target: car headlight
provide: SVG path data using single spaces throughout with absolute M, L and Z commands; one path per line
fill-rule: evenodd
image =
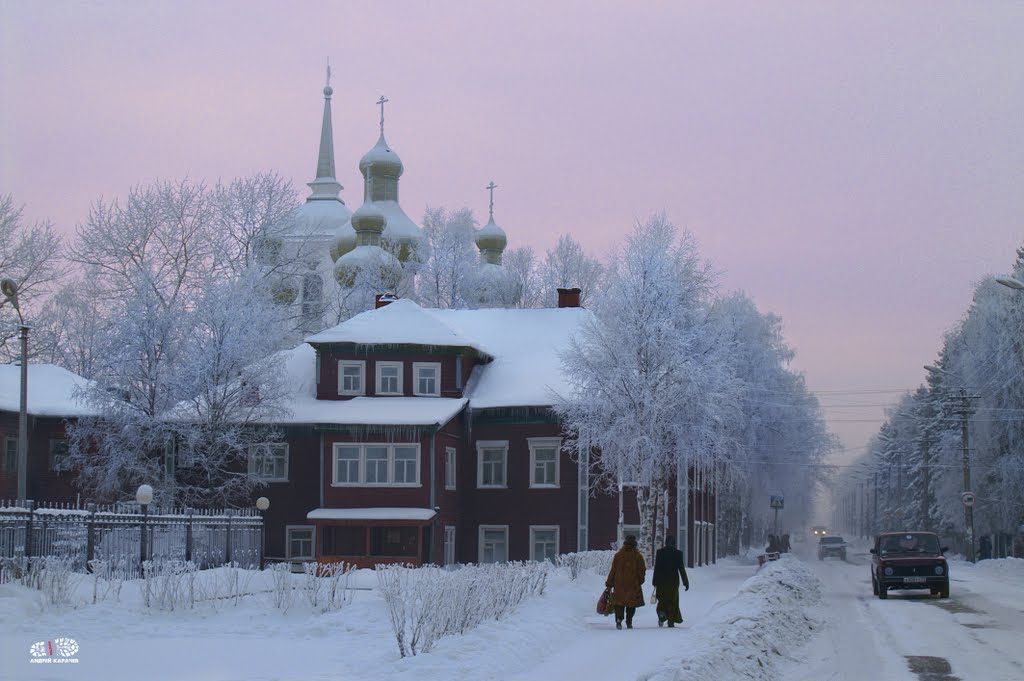
M 891 567 L 886 567 L 884 570 L 884 574 L 887 576 L 892 576 L 895 570 Z
M 940 565 L 939 565 L 934 568 L 935 575 L 943 575 L 945 571 L 944 567 Z

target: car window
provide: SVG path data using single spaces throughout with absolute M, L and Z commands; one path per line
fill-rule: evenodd
M 939 553 L 939 544 L 936 535 L 917 533 L 908 533 L 897 535 L 888 535 L 881 538 L 879 552 L 883 554 L 904 553 L 918 553 L 935 554 Z
M 842 537 L 830 536 L 821 538 L 820 543 L 825 544 L 840 544 L 844 541 Z

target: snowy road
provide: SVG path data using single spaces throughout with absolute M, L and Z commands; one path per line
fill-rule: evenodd
M 812 613 L 825 622 L 821 632 L 798 654 L 801 659 L 782 671 L 780 678 L 795 681 L 858 681 L 868 678 L 889 681 L 1021 681 L 1024 673 L 1024 560 L 985 561 L 976 566 L 957 561 L 951 562 L 951 599 L 941 600 L 916 591 L 890 592 L 889 600 L 878 600 L 871 591 L 868 553 L 863 550 L 850 554 L 847 562 L 831 559 L 806 561 L 825 585 L 822 604 Z

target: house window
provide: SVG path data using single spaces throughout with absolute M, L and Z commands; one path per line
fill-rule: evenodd
M 313 548 L 314 544 L 314 527 L 310 526 L 286 526 L 286 557 L 292 559 L 299 559 L 310 560 L 314 558 Z
M 420 446 L 416 444 L 339 444 L 334 444 L 332 484 L 336 486 L 418 486 L 420 482 Z
M 477 443 L 478 449 L 478 487 L 502 488 L 507 487 L 506 476 L 506 465 L 508 441 L 481 441 Z
M 325 556 L 363 556 L 367 554 L 366 533 L 366 526 L 326 526 L 321 529 L 321 554 Z
M 69 452 L 68 441 L 65 439 L 51 439 L 49 451 L 49 466 L 51 471 L 62 472 L 70 469 L 69 462 Z
M 444 565 L 451 565 L 455 564 L 456 548 L 455 544 L 456 526 L 444 526 L 444 541 L 443 545 L 444 561 Z
M 376 393 L 379 395 L 403 395 L 403 362 L 379 361 L 376 364 Z
M 479 563 L 491 563 L 508 562 L 508 526 L 492 526 L 482 525 L 479 530 L 480 536 Z
M 416 484 L 418 480 L 418 447 L 412 446 L 395 446 L 393 449 L 393 480 L 395 484 Z
M 445 452 L 445 489 L 452 490 L 456 489 L 457 481 L 456 454 L 456 449 L 453 447 L 446 447 Z
M 530 560 L 541 561 L 548 560 L 552 560 L 557 557 L 559 546 L 559 526 L 530 526 Z
M 530 453 L 530 487 L 559 487 L 559 454 L 562 441 L 558 438 L 528 438 Z
M 372 527 L 370 532 L 371 536 L 371 548 L 370 555 L 375 556 L 402 557 L 416 557 L 419 552 L 419 543 L 420 527 Z
M 16 472 L 17 468 L 17 438 L 12 436 L 5 437 L 5 447 L 3 459 L 3 471 L 10 473 Z
M 288 481 L 288 445 L 284 443 L 260 443 L 249 446 L 249 475 L 265 481 Z
M 422 396 L 440 396 L 440 380 L 441 364 L 436 362 L 413 362 L 414 388 L 414 394 Z
M 365 382 L 365 362 L 361 361 L 355 361 L 343 360 L 338 362 L 338 386 L 339 394 L 344 395 L 363 395 Z

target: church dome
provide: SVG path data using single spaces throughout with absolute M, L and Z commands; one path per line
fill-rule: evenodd
M 522 289 L 517 279 L 500 265 L 487 262 L 483 262 L 464 277 L 460 290 L 464 299 L 469 306 L 475 308 L 504 308 L 513 307 L 520 301 L 522 294 Z
M 347 206 L 337 198 L 327 199 L 314 199 L 310 198 L 295 210 L 291 227 L 288 231 L 289 236 L 301 238 L 312 238 L 333 239 L 340 235 L 351 217 L 351 213 Z
M 372 203 L 366 202 L 351 215 L 351 225 L 358 236 L 359 233 L 366 232 L 380 234 L 384 231 L 387 223 L 387 219 L 384 212 Z
M 335 261 L 340 257 L 355 248 L 357 244 L 356 233 L 352 225 L 351 220 L 349 220 L 340 228 L 331 245 L 330 250 L 331 261 Z
M 377 142 L 361 159 L 359 163 L 359 168 L 365 179 L 370 174 L 396 177 L 400 177 L 404 170 L 403 164 L 397 153 L 392 150 L 387 143 L 382 132 Z
M 354 286 L 360 273 L 364 273 L 370 283 L 384 290 L 395 290 L 402 278 L 402 265 L 395 256 L 376 245 L 360 245 L 338 258 L 334 268 L 334 276 L 339 285 L 345 288 L 350 288 Z
M 476 233 L 475 238 L 475 243 L 480 251 L 495 251 L 502 252 L 507 245 L 507 236 L 503 229 L 495 223 L 492 215 L 487 224 Z

